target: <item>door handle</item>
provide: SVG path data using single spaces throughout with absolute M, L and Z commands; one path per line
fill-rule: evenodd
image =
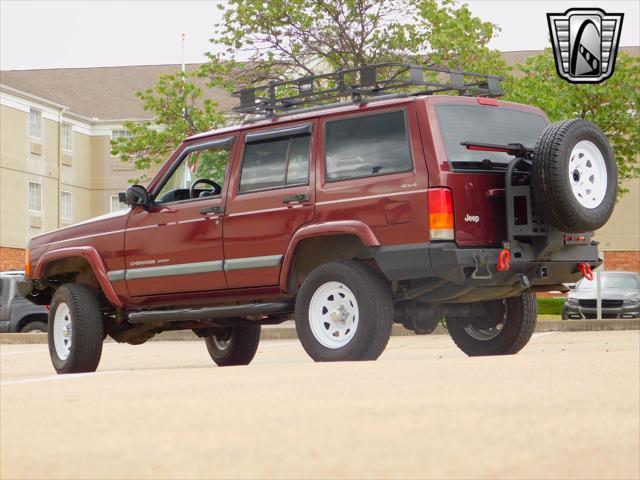
M 296 194 L 294 195 L 288 196 L 283 198 L 282 203 L 287 204 L 299 202 L 308 202 L 310 199 L 308 194 Z
M 218 214 L 223 212 L 223 207 L 220 205 L 212 205 L 214 206 L 207 207 L 200 210 L 200 213 L 204 215 L 213 214 Z

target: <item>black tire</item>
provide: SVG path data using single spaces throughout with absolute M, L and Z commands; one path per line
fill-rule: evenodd
M 103 342 L 103 319 L 96 293 L 91 287 L 83 284 L 71 284 L 63 285 L 57 289 L 53 297 L 50 308 L 48 341 L 50 356 L 55 370 L 60 374 L 92 372 L 97 369 L 101 357 Z M 56 348 L 55 337 L 56 321 L 63 321 L 62 317 L 56 320 L 56 313 L 62 305 L 67 305 L 71 326 L 70 344 L 68 356 L 62 359 Z
M 260 339 L 261 329 L 260 325 L 253 326 L 242 326 L 223 328 L 217 333 L 209 336 L 205 338 L 205 343 L 208 351 L 212 359 L 220 367 L 229 366 L 248 365 L 253 359 L 257 351 Z
M 613 151 L 606 137 L 596 125 L 580 118 L 551 124 L 544 130 L 536 145 L 537 153 L 532 166 L 532 187 L 538 210 L 543 212 L 548 222 L 557 229 L 564 232 L 588 232 L 596 230 L 604 225 L 612 215 L 617 193 L 617 168 Z M 599 204 L 589 207 L 582 205 L 572 190 L 572 178 L 579 182 L 581 173 L 576 169 L 570 174 L 571 155 L 574 148 L 581 141 L 591 142 L 602 155 L 607 176 L 605 193 Z M 592 170 L 582 172 L 584 182 L 593 181 Z M 583 154 L 579 153 L 573 157 L 579 156 L 580 160 Z M 593 193 L 595 201 L 597 194 Z
M 21 333 L 39 332 L 43 332 L 46 333 L 48 329 L 47 327 L 47 323 L 39 321 L 34 321 L 27 324 L 21 329 Z
M 393 321 L 393 304 L 388 284 L 382 275 L 370 266 L 354 261 L 336 261 L 323 264 L 312 271 L 303 282 L 296 298 L 295 319 L 297 334 L 305 351 L 314 361 L 358 361 L 375 360 L 382 354 L 390 338 Z M 355 299 L 358 311 L 357 326 L 344 345 L 337 347 L 324 346 L 314 333 L 310 321 L 310 304 L 317 290 L 330 282 L 338 282 L 349 289 Z M 338 307 L 344 309 L 343 304 Z
M 450 335 L 456 345 L 465 353 L 470 356 L 508 355 L 517 353 L 528 343 L 535 329 L 537 317 L 537 308 L 534 294 L 526 293 L 523 295 L 493 302 L 490 309 L 492 318 L 481 318 L 468 325 L 454 323 L 449 329 Z M 489 331 L 480 327 L 498 323 L 505 319 L 502 329 L 491 339 L 489 334 L 486 339 L 478 339 L 482 332 Z

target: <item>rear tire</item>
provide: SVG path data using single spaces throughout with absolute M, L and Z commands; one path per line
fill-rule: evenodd
M 250 326 L 241 326 L 224 328 L 220 328 L 219 332 L 205 338 L 205 343 L 208 351 L 212 359 L 220 367 L 229 366 L 248 365 L 253 359 L 257 351 L 259 345 L 261 330 L 261 325 L 252 325 Z
M 561 232 L 587 232 L 596 230 L 604 225 L 612 215 L 617 193 L 617 168 L 613 151 L 606 137 L 596 125 L 580 118 L 551 124 L 545 129 L 536 145 L 537 155 L 532 164 L 532 186 L 538 209 L 544 213 L 549 223 Z
M 48 329 L 47 327 L 47 323 L 38 321 L 28 323 L 25 327 L 22 328 L 21 333 L 46 333 Z
M 488 318 L 480 318 L 468 324 L 454 322 L 449 328 L 450 335 L 456 345 L 465 353 L 470 356 L 508 355 L 517 353 L 528 343 L 535 329 L 537 318 L 537 308 L 534 294 L 525 293 L 520 296 L 492 302 L 489 309 L 492 312 Z
M 393 304 L 388 285 L 380 273 L 367 265 L 354 261 L 336 261 L 323 264 L 311 272 L 304 281 L 296 297 L 295 316 L 297 334 L 305 351 L 314 361 L 352 361 L 375 360 L 382 354 L 390 338 L 393 321 Z
M 64 374 L 92 372 L 97 369 L 101 357 L 103 342 L 103 320 L 102 315 L 95 291 L 87 285 L 70 283 L 63 285 L 57 289 L 53 297 L 50 308 L 48 343 L 51 360 L 57 373 Z

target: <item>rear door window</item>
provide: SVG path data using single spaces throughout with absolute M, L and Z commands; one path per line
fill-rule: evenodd
M 475 168 L 480 167 L 485 159 L 500 164 L 506 165 L 513 157 L 503 152 L 493 152 L 468 150 L 460 142 L 473 142 L 499 144 L 520 143 L 527 147 L 534 147 L 538 138 L 548 123 L 547 119 L 541 115 L 514 109 L 490 106 L 472 105 L 454 105 L 438 104 L 436 108 L 437 118 L 439 127 L 449 161 L 454 168 Z
M 326 177 L 328 181 L 334 181 L 411 171 L 413 169 L 406 126 L 405 110 L 372 114 L 340 120 L 327 121 L 325 139 Z
M 309 176 L 309 163 L 310 133 L 305 133 L 247 143 L 244 155 L 239 189 L 239 193 L 245 193 L 262 190 L 307 184 Z

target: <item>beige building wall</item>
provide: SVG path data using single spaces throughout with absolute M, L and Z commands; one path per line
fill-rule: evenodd
M 58 137 L 57 123 L 42 116 L 41 139 L 28 137 L 28 114 L 2 105 L 0 111 L 0 244 L 4 246 L 22 248 L 31 236 L 58 228 L 58 167 L 57 163 Z M 28 190 L 30 181 L 41 185 L 41 209 L 31 211 L 28 207 Z
M 608 251 L 636 251 L 640 250 L 640 178 L 624 181 L 623 186 L 629 190 L 617 203 L 612 216 L 605 226 L 596 232 L 595 238 L 600 242 L 600 249 Z
M 112 197 L 129 187 L 130 179 L 142 176 L 132 164 L 125 163 L 110 154 L 110 143 L 112 131 L 122 129 L 121 124 L 112 122 L 92 122 L 65 111 L 64 106 L 42 103 L 36 98 L 15 97 L 4 92 L 0 109 L 0 249 L 25 249 L 30 237 L 112 211 Z M 42 134 L 40 139 L 29 138 L 29 107 L 42 111 Z M 29 181 L 41 184 L 41 208 L 40 212 L 28 210 Z M 72 143 L 70 151 L 61 147 L 62 123 L 70 124 L 72 128 Z M 60 198 L 62 192 L 71 193 L 71 217 L 66 219 L 62 216 Z M 157 170 L 157 166 L 146 174 L 152 176 Z M 3 260 L 0 269 L 8 267 Z
M 119 157 L 111 155 L 110 148 L 111 136 L 92 136 L 91 140 L 92 162 L 92 170 L 94 178 L 93 191 L 93 204 L 94 216 L 110 211 L 111 205 L 111 197 L 126 190 L 133 179 L 147 177 L 139 183 L 147 185 L 162 165 L 155 165 L 147 171 L 137 171 L 133 163 L 123 162 Z

